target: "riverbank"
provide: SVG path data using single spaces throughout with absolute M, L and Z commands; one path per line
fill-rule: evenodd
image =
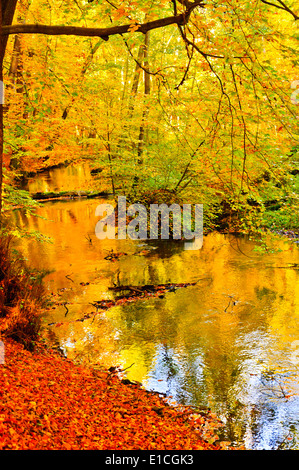
M 130 383 L 108 370 L 97 370 L 76 364 L 47 347 L 43 343 L 37 344 L 32 352 L 27 350 L 20 344 L 11 339 L 4 339 L 5 361 L 0 366 L 0 450 L 170 450 L 219 450 L 227 448 L 227 443 L 218 442 L 217 429 L 222 427 L 220 421 L 211 413 L 195 413 L 189 408 L 181 409 L 175 406 L 170 406 L 160 395 L 147 391 L 139 384 Z
M 188 408 L 171 405 L 160 395 L 147 391 L 139 384 L 131 382 L 119 376 L 114 369 L 105 370 L 98 364 L 99 369 L 78 365 L 58 353 L 40 340 L 40 318 L 46 305 L 45 293 L 40 278 L 26 267 L 23 260 L 11 254 L 9 238 L 1 238 L 0 243 L 0 347 L 0 450 L 94 450 L 154 450 L 185 450 L 198 449 L 217 450 L 226 447 L 225 443 L 218 443 L 217 429 L 222 427 L 216 416 L 208 412 L 196 413 Z

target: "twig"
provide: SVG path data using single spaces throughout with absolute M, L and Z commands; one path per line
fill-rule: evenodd
M 73 273 L 70 274 L 65 276 L 66 278 L 72 282 L 74 282 L 73 279 L 72 280 L 69 276 L 73 274 Z
M 128 369 L 132 367 L 135 363 L 132 363 L 132 364 L 124 369 L 121 370 L 121 372 L 123 372 Z
M 295 20 L 298 20 L 299 18 L 299 16 L 294 13 L 285 3 L 280 0 L 277 1 L 283 6 L 281 6 L 276 4 L 268 1 L 266 0 L 261 0 L 262 2 L 263 3 L 268 5 L 273 6 L 276 8 L 280 9 L 289 13 L 293 16 Z
M 66 306 L 67 302 L 64 302 L 63 305 L 64 306 L 66 310 L 65 316 L 66 318 L 66 314 L 67 315 L 69 311 L 67 305 Z
M 92 244 L 92 240 L 89 234 L 88 233 L 85 237 L 88 242 Z

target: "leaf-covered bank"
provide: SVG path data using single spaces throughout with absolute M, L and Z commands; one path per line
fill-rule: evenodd
M 15 341 L 8 338 L 5 342 L 5 363 L 0 365 L 0 450 L 61 450 L 105 449 L 122 450 L 180 449 L 185 450 L 221 450 L 225 445 L 213 444 L 217 439 L 215 431 L 221 424 L 213 414 L 195 414 L 189 407 L 183 410 L 168 404 L 159 395 L 143 390 L 139 384 L 127 384 L 110 371 L 92 369 L 78 365 L 39 344 L 32 353 Z
M 23 260 L 10 252 L 10 238 L 2 237 L 0 245 L 0 328 L 1 352 L 4 345 L 4 363 L 0 363 L 0 450 L 10 450 L 111 449 L 115 450 L 142 449 L 222 449 L 220 445 L 213 445 L 217 439 L 215 431 L 221 424 L 212 413 L 196 414 L 190 409 L 186 408 L 182 410 L 168 404 L 161 396 L 147 391 L 138 384 L 126 383 L 112 371 L 100 370 L 79 366 L 50 349 L 39 341 L 40 319 L 45 302 L 44 290 L 39 277 L 28 269 Z

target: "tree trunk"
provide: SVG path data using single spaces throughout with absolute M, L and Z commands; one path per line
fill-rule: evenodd
M 0 3 L 0 80 L 3 84 L 3 63 L 8 37 L 7 35 L 3 36 L 2 33 L 2 27 L 4 26 L 11 25 L 13 18 L 17 2 L 17 0 L 1 0 Z M 0 107 L 0 225 L 1 227 L 2 211 L 2 199 L 3 185 L 3 104 L 1 100 Z M 3 89 L 4 91 L 4 84 Z
M 18 0 L 1 0 L 1 26 L 10 26 L 12 23 L 17 3 Z M 7 43 L 9 35 L 4 35 L 3 38 L 1 46 L 1 50 L 0 54 L 1 64 L 3 64 L 3 60 L 5 53 Z M 1 37 L 2 35 L 2 30 L 1 32 Z
M 149 106 L 147 102 L 145 102 L 143 111 L 141 124 L 139 134 L 137 154 L 138 156 L 138 164 L 142 164 L 143 162 L 142 158 L 143 150 L 145 139 L 145 124 L 149 111 Z M 148 72 L 149 68 L 148 63 L 149 39 L 149 32 L 145 33 L 144 52 L 144 93 L 145 101 L 150 92 L 150 75 Z
M 3 99 L 1 99 L 0 106 L 0 229 L 2 224 L 2 197 L 3 175 Z M 0 81 L 3 82 L 3 69 L 4 47 L 4 38 L 2 35 L 2 26 L 3 22 L 2 7 L 2 2 L 0 2 Z M 3 86 L 3 94 L 4 92 L 4 84 Z
M 16 35 L 15 37 L 11 62 L 9 73 L 9 77 L 10 76 L 13 83 L 15 84 L 17 79 L 19 68 L 19 64 L 21 49 L 20 39 L 19 35 Z
M 128 119 L 132 117 L 134 109 L 134 105 L 138 89 L 138 86 L 141 73 L 141 65 L 143 61 L 144 55 L 144 44 L 141 44 L 139 48 L 138 53 L 136 65 L 134 74 L 132 87 L 131 91 L 129 108 Z
M 146 100 L 150 93 L 150 75 L 148 71 L 149 70 L 148 63 L 149 39 L 149 32 L 145 33 L 144 50 L 144 59 L 143 63 L 144 73 L 144 99 L 143 110 L 139 132 L 137 151 L 137 161 L 139 168 L 143 163 L 143 153 L 144 145 L 146 138 L 145 132 L 146 126 L 146 120 L 148 116 L 149 110 L 149 104 Z M 139 178 L 138 174 L 135 174 L 133 185 L 133 190 L 134 192 L 138 184 L 140 178 Z
M 85 74 L 93 60 L 95 54 L 99 48 L 102 43 L 102 39 L 95 44 L 95 45 L 91 50 L 91 51 L 85 62 L 83 67 L 81 71 L 81 79 L 80 83 L 82 84 Z M 70 103 L 64 110 L 62 115 L 62 119 L 66 119 L 69 112 L 74 103 L 74 98 L 72 98 Z

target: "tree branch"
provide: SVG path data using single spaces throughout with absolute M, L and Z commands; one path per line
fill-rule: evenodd
M 291 14 L 294 18 L 296 20 L 298 20 L 299 18 L 299 16 L 294 13 L 283 1 L 279 0 L 277 1 L 284 7 L 285 11 L 286 11 Z
M 12 23 L 14 14 L 16 8 L 17 0 L 1 0 L 1 15 L 2 25 L 1 32 L 0 34 L 3 35 L 2 29 L 4 25 L 9 25 Z M 0 63 L 2 64 L 8 39 L 8 36 L 4 36 L 2 42 L 1 41 L 0 58 Z
M 274 3 L 270 2 L 266 0 L 261 0 L 262 2 L 263 3 L 268 5 L 273 6 L 276 8 L 280 9 L 289 13 L 293 16 L 295 20 L 298 20 L 299 18 L 299 16 L 294 13 L 283 1 L 279 0 L 277 0 L 280 5 L 278 5 Z
M 156 20 L 141 24 L 131 24 L 116 26 L 105 28 L 100 28 L 68 26 L 34 24 L 25 24 L 5 25 L 2 29 L 2 35 L 17 34 L 35 34 L 58 35 L 68 35 L 83 36 L 100 37 L 105 40 L 109 40 L 109 36 L 127 33 L 133 28 L 134 31 L 145 33 L 151 30 L 161 28 L 172 24 L 183 25 L 187 23 L 191 12 L 196 6 L 202 6 L 201 2 L 194 2 L 184 13 L 177 15 Z

